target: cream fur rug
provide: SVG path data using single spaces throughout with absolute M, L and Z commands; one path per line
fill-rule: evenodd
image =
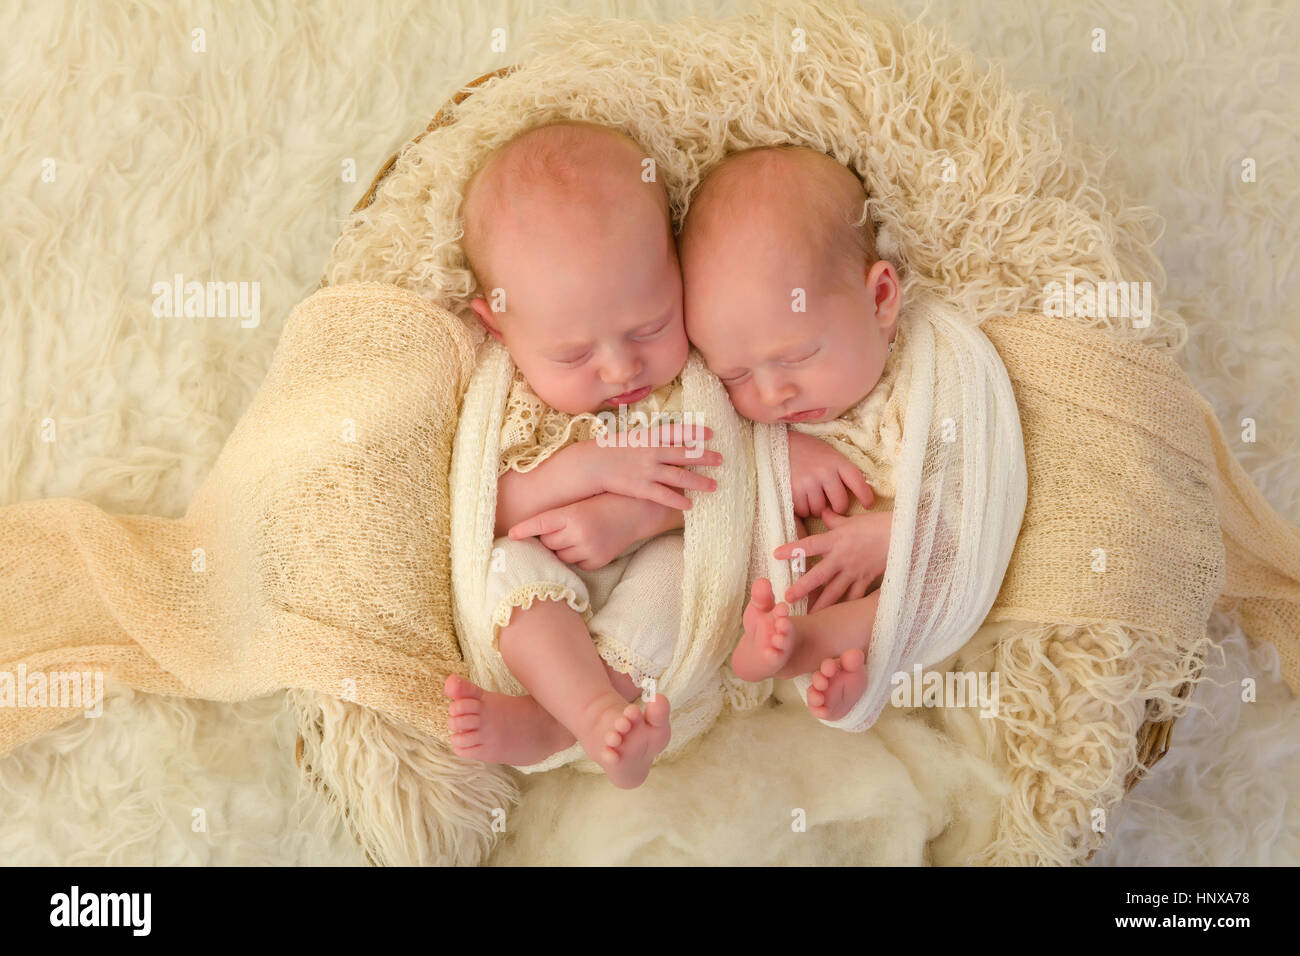
M 534 15 L 532 3 L 357 3 L 346 15 L 279 2 L 261 11 L 194 4 L 119 7 L 12 4 L 0 137 L 6 223 L 0 237 L 0 504 L 40 497 L 77 496 L 113 511 L 180 515 L 263 376 L 287 310 L 314 289 L 344 216 L 382 162 L 420 128 L 457 85 L 508 61 Z M 1275 508 L 1300 523 L 1300 274 L 1294 268 L 1300 220 L 1300 54 L 1300 16 L 1248 2 L 1225 14 L 1216 3 L 1096 4 L 1064 11 L 1049 3 L 1007 2 L 975 9 L 956 1 L 930 3 L 923 16 L 981 55 L 1006 60 L 1013 82 L 1047 88 L 1071 111 L 1080 136 L 1116 147 L 1111 175 L 1169 222 L 1158 250 L 1171 279 L 1161 302 L 1187 318 L 1192 338 L 1182 360 L 1231 433 L 1246 417 L 1256 420 L 1257 442 L 1240 446 L 1240 458 Z M 121 693 L 109 698 L 102 718 L 71 724 L 0 762 L 0 863 L 365 863 L 358 849 L 297 781 L 291 725 L 279 696 L 230 707 Z M 630 795 L 576 784 L 572 770 L 532 778 L 493 862 L 925 862 L 899 850 L 947 825 L 882 807 L 864 824 L 851 802 L 855 748 L 880 746 L 864 737 L 797 734 L 808 716 L 788 707 L 721 723 L 689 757 L 697 789 L 667 793 L 652 784 Z M 1197 695 L 1204 708 L 1178 722 L 1170 754 L 1134 792 L 1099 863 L 1300 863 L 1300 706 L 1280 683 L 1273 658 L 1216 619 L 1225 654 Z M 181 272 L 187 280 L 260 281 L 260 325 L 242 329 L 238 319 L 158 319 L 150 312 L 152 283 Z M 588 2 L 568 8 L 608 16 L 727 15 L 735 3 Z M 961 772 L 940 778 L 896 757 L 899 778 L 956 809 Z M 583 842 L 559 844 L 544 835 L 570 821 L 618 818 L 642 835 L 634 846 L 590 824 Z M 909 735 L 930 733 L 925 723 L 891 714 L 880 730 L 892 753 L 906 753 Z M 819 839 L 791 830 L 792 808 L 806 810 Z M 757 781 L 734 770 L 763 759 L 774 769 Z M 1241 678 L 1258 680 L 1258 701 L 1241 703 Z M 738 846 L 725 825 L 740 819 L 751 839 Z M 493 28 L 506 29 L 507 52 L 491 51 Z M 1257 182 L 1241 182 L 1244 158 L 1254 158 Z M 1106 53 L 1093 53 L 1094 28 L 1106 30 Z M 944 832 L 955 845 L 980 834 Z

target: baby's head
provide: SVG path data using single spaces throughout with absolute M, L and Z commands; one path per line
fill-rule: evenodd
M 855 173 L 822 153 L 798 147 L 763 147 L 729 156 L 708 174 L 693 198 L 679 239 L 687 332 L 709 367 L 723 382 L 738 413 L 758 422 L 824 422 L 838 417 L 865 398 L 880 378 L 895 331 L 902 292 L 894 266 L 878 258 L 863 187 Z
M 633 140 L 613 130 L 591 124 L 565 121 L 529 129 L 491 153 L 466 187 L 464 251 L 488 299 L 475 298 L 470 305 L 490 334 L 507 348 L 520 371 L 542 402 L 573 415 L 637 401 L 678 376 L 690 348 L 685 336 L 680 272 L 665 189 L 656 177 L 643 177 L 645 153 Z

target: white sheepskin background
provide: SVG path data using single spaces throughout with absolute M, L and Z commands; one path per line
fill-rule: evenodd
M 6 4 L 9 49 L 0 68 L 0 191 L 6 212 L 0 248 L 0 503 L 72 495 L 113 511 L 180 515 L 261 380 L 288 309 L 313 290 L 343 218 L 385 159 L 421 128 L 458 85 L 506 62 L 543 9 L 530 2 L 387 0 L 307 7 L 283 0 L 256 7 L 192 2 L 78 5 L 32 1 Z M 1300 524 L 1300 274 L 1295 267 L 1300 210 L 1300 12 L 1260 2 L 1053 3 L 1012 0 L 971 6 L 959 0 L 905 1 L 905 12 L 948 27 L 953 40 L 1006 65 L 1013 82 L 1045 88 L 1069 110 L 1080 135 L 1115 148 L 1111 176 L 1135 198 L 1157 208 L 1169 225 L 1158 246 L 1170 280 L 1161 302 L 1182 312 L 1192 331 L 1183 360 L 1232 437 L 1253 417 L 1258 441 L 1236 444 L 1237 454 L 1275 508 Z M 0 863 L 365 863 L 361 854 L 300 781 L 292 760 L 294 732 L 279 696 L 232 706 L 154 698 L 121 690 L 109 697 L 102 718 L 69 724 L 0 761 Z M 1300 862 L 1300 705 L 1280 682 L 1274 650 L 1249 644 L 1228 620 L 1215 617 L 1223 652 L 1196 698 L 1203 708 L 1177 723 L 1170 754 L 1131 796 L 1096 862 L 1108 864 L 1294 864 Z M 152 284 L 180 273 L 188 280 L 258 281 L 262 322 L 244 330 L 235 319 L 158 319 L 151 314 Z M 564 5 L 560 12 L 661 19 L 733 13 L 739 3 L 588 0 Z M 687 824 L 638 857 L 716 861 L 716 848 Z M 744 746 L 744 730 L 729 725 L 712 761 L 724 776 L 726 745 Z M 853 853 L 869 853 L 872 835 L 845 834 Z M 1258 700 L 1241 702 L 1244 677 L 1258 681 Z M 489 47 L 496 27 L 507 31 L 504 54 Z M 508 839 L 498 862 L 529 851 Z M 1245 159 L 1254 159 L 1256 182 L 1241 181 Z M 56 441 L 40 441 L 45 419 L 54 421 Z M 1105 31 L 1106 52 L 1092 51 L 1096 28 Z M 536 786 L 561 787 L 559 774 Z

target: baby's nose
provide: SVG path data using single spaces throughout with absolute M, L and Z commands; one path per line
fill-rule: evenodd
M 643 364 L 632 350 L 613 350 L 606 355 L 601 365 L 601 378 L 607 384 L 617 385 L 631 383 L 642 370 Z
M 755 377 L 760 399 L 764 404 L 774 407 L 781 406 L 793 398 L 797 391 L 793 383 L 770 374 L 756 373 Z

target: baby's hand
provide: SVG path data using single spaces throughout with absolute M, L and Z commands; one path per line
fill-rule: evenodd
M 868 508 L 874 500 L 874 494 L 859 469 L 833 447 L 818 438 L 791 429 L 787 433 L 792 496 L 795 514 L 800 517 L 819 516 L 829 508 L 840 514 L 846 513 L 850 506 L 850 493 Z
M 689 471 L 685 466 L 716 466 L 722 463 L 721 453 L 701 449 L 700 443 L 713 437 L 711 429 L 703 426 L 672 424 L 622 433 L 609 437 L 618 444 L 602 448 L 595 439 L 585 442 L 587 459 L 601 490 L 682 510 L 690 509 L 690 500 L 677 489 L 716 490 L 715 480 Z M 658 447 L 628 447 L 630 438 L 634 434 L 643 446 L 655 442 Z
M 679 516 L 675 526 L 680 526 L 680 513 L 653 502 L 611 493 L 603 493 L 568 505 L 543 512 L 510 528 L 509 535 L 514 540 L 535 536 L 563 562 L 588 571 L 603 567 L 638 541 L 651 537 L 675 525 L 671 515 Z
M 888 550 L 893 512 L 874 512 L 847 517 L 828 510 L 821 515 L 830 530 L 779 546 L 773 556 L 784 561 L 791 558 L 795 549 L 801 549 L 806 556 L 821 556 L 820 561 L 790 586 L 785 593 L 785 602 L 793 604 L 821 586 L 822 590 L 810 610 L 809 614 L 844 600 L 855 600 L 865 596 L 873 584 L 884 572 Z

